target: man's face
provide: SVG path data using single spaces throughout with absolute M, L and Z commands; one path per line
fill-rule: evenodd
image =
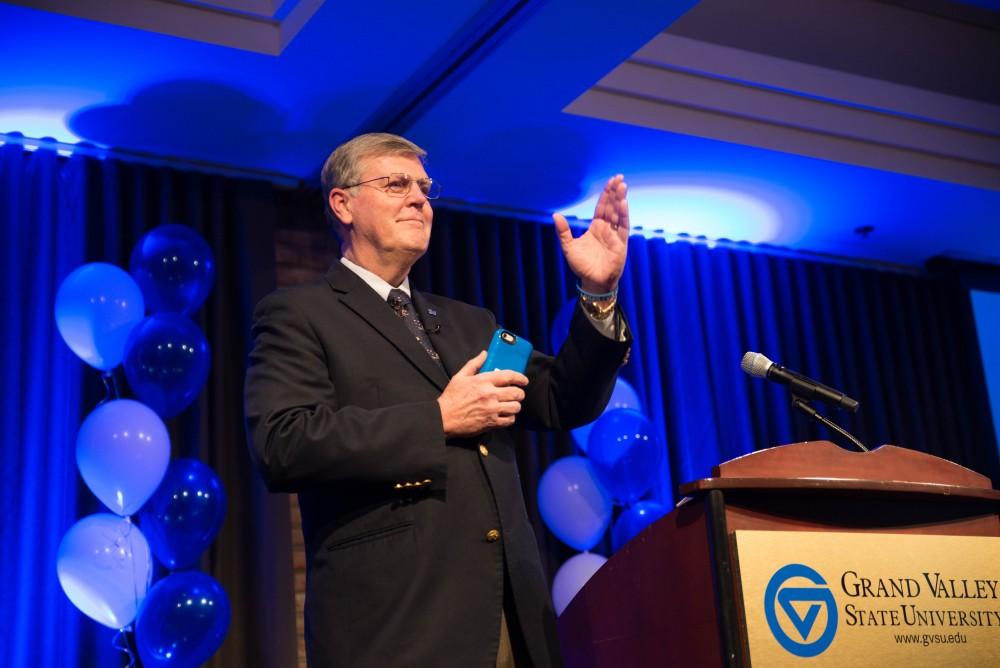
M 425 253 L 429 244 L 433 215 L 432 206 L 414 182 L 405 196 L 392 196 L 379 186 L 384 186 L 385 180 L 357 187 L 346 203 L 349 211 L 352 225 L 351 244 L 356 253 L 374 252 L 384 259 L 393 256 L 412 256 L 414 261 Z M 364 158 L 361 162 L 360 182 L 397 173 L 407 174 L 415 180 L 428 177 L 418 157 L 404 154 Z

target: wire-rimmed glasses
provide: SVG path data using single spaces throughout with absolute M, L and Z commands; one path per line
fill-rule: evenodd
M 407 196 L 414 182 L 426 199 L 435 199 L 439 197 L 442 188 L 439 183 L 428 177 L 416 179 L 405 173 L 393 173 L 387 176 L 378 177 L 349 185 L 339 186 L 344 189 L 365 185 L 377 188 L 392 196 L 398 197 Z M 377 185 L 371 185 L 377 182 L 383 182 Z

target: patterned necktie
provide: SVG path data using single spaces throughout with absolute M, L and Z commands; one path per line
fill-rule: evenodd
M 403 290 L 397 288 L 390 291 L 387 301 L 394 311 L 402 320 L 428 354 L 443 371 L 443 366 L 437 353 L 433 347 L 421 321 L 415 311 L 409 297 Z

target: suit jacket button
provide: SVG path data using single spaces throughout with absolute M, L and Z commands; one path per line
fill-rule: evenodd
M 485 444 L 480 443 L 479 447 L 479 451 L 482 456 L 485 457 L 489 455 L 489 451 Z
M 486 540 L 491 543 L 499 540 L 500 536 L 500 531 L 496 529 L 490 529 L 486 534 Z

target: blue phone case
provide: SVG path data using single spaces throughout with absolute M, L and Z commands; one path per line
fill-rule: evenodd
M 500 328 L 495 331 L 487 351 L 487 358 L 480 370 L 480 373 L 501 369 L 506 370 L 511 370 L 521 373 L 525 371 L 533 348 L 530 342 L 523 338 L 518 336 L 507 330 Z

